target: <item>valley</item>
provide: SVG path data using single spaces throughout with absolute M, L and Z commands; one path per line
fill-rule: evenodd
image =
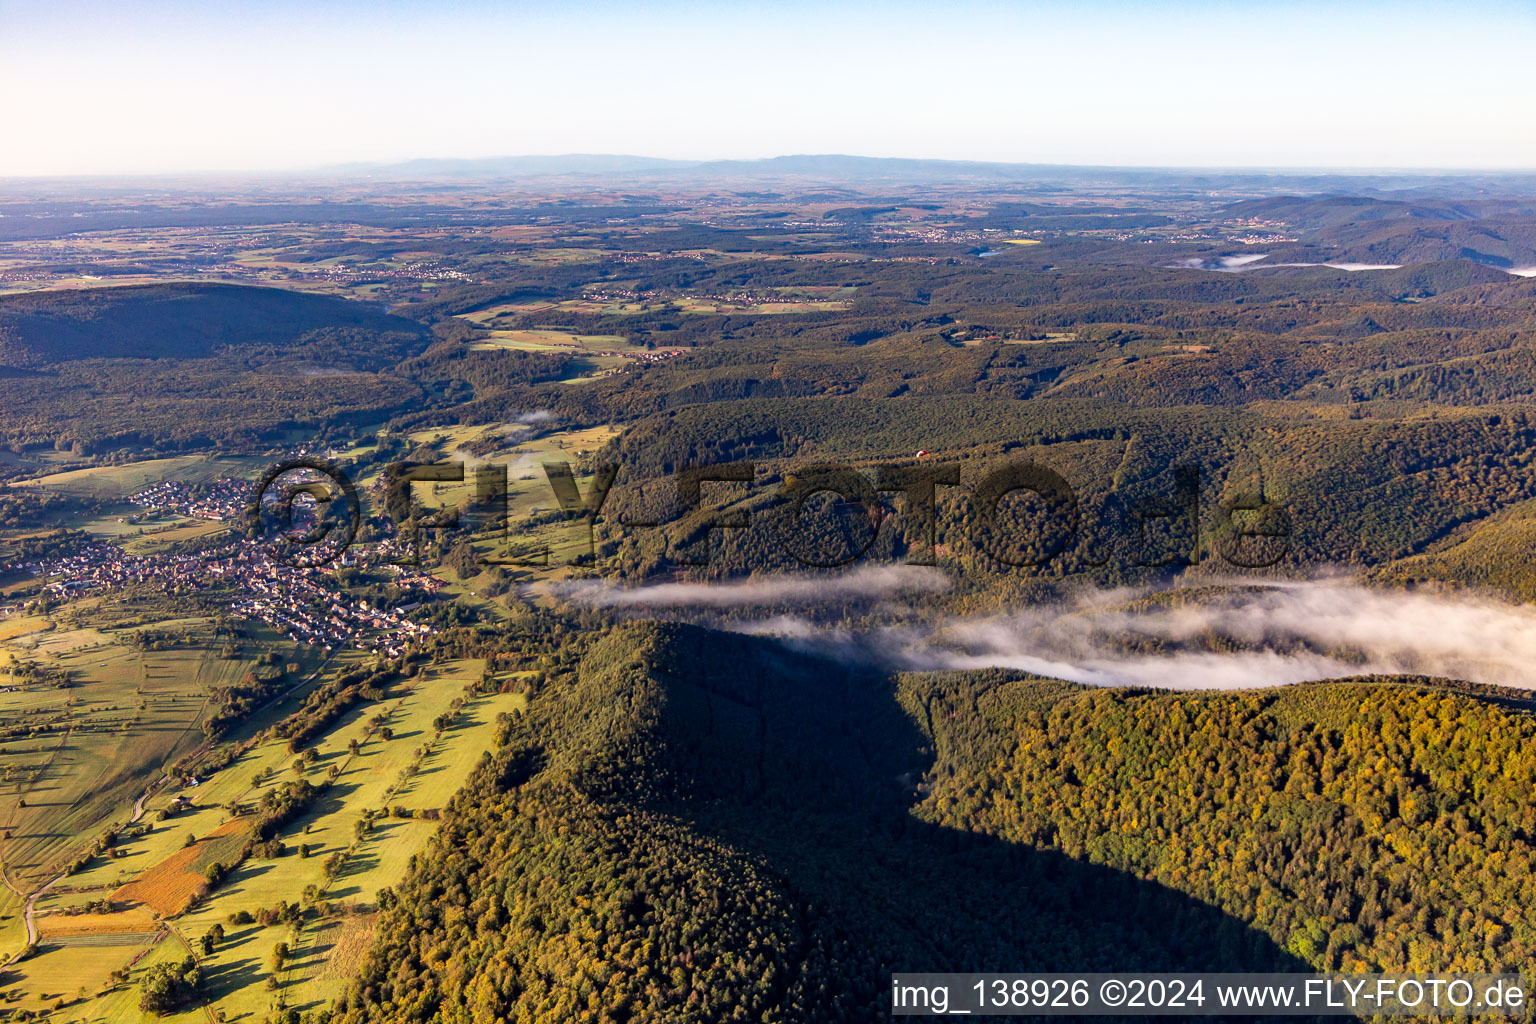
M 564 172 L 526 180 L 449 175 L 430 190 L 388 177 L 255 189 L 216 205 L 199 192 L 73 193 L 0 204 L 0 976 L 0 1015 L 59 1022 L 770 1021 L 883 1020 L 892 970 L 1528 971 L 1533 837 L 1531 508 L 1536 501 L 1536 281 L 1536 214 L 1526 176 L 1180 176 L 1170 171 L 902 169 L 880 164 L 850 174 L 742 166 L 719 180 L 659 167 L 618 188 Z M 246 522 L 257 480 L 305 459 L 257 508 L 290 542 L 355 515 L 350 542 L 312 566 Z

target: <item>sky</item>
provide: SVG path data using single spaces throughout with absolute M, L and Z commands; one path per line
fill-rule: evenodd
M 306 170 L 339 163 L 442 157 L 618 153 L 686 159 L 750 158 L 807 153 L 1104 165 L 1349 168 L 1536 169 L 1535 0 L 1451 2 L 1168 0 L 1164 2 L 799 2 L 675 3 L 272 0 L 0 0 L 0 95 L 7 99 L 0 139 L 0 176 Z

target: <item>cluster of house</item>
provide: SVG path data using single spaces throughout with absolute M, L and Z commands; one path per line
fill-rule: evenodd
M 595 302 L 612 303 L 639 302 L 648 300 L 654 293 L 649 291 L 643 292 L 625 288 L 600 288 L 584 290 L 581 296 L 583 300 Z
M 900 241 L 936 244 L 974 244 L 980 242 L 999 242 L 1012 235 L 1011 231 L 999 228 L 977 229 L 954 229 L 919 223 L 875 224 L 872 233 L 875 238 L 882 241 Z
M 705 260 L 705 256 L 702 252 L 692 251 L 665 251 L 667 252 L 644 253 L 625 252 L 617 260 L 622 264 L 638 263 L 661 262 L 677 259 L 693 259 L 701 262 Z
M 288 268 L 293 271 L 331 280 L 353 282 L 387 279 L 414 281 L 437 280 L 454 280 L 468 282 L 473 278 L 461 271 L 445 267 L 439 261 L 420 261 L 407 263 L 392 267 L 370 264 L 353 267 L 342 265 L 318 266 L 301 265 Z
M 290 277 L 302 277 L 347 284 L 355 284 L 389 280 L 397 280 L 410 282 L 448 280 L 471 282 L 473 278 L 461 271 L 445 267 L 436 261 L 413 262 L 394 267 L 370 264 L 353 267 L 339 264 L 329 265 L 313 265 L 296 263 L 262 264 L 249 264 L 232 260 L 205 265 L 202 270 L 213 275 L 232 278 L 263 278 L 276 268 Z
M 328 653 L 347 645 L 398 657 L 410 642 L 426 636 L 430 628 L 411 621 L 407 614 L 444 585 L 439 578 L 397 567 L 396 587 L 413 599 L 390 608 L 320 585 L 326 570 L 294 568 L 270 559 L 255 543 L 242 542 L 237 553 L 206 566 L 210 576 L 233 581 L 243 597 L 230 607 L 231 616 L 264 622 L 297 643 L 321 647 Z
M 1224 222 L 1229 225 L 1251 228 L 1272 229 L 1283 229 L 1289 227 L 1288 223 L 1281 220 L 1259 217 L 1247 217 L 1245 218 L 1231 218 Z
M 665 362 L 682 354 L 686 349 L 674 348 L 643 351 L 631 351 L 622 353 L 625 357 L 641 364 L 655 364 Z
M 166 480 L 130 495 L 129 502 L 147 509 L 213 521 L 233 521 L 240 517 L 250 496 L 251 486 L 249 482 L 222 477 L 209 485 L 199 487 L 178 481 Z
M 1267 245 L 1299 241 L 1297 237 L 1281 233 L 1246 234 L 1234 234 L 1228 231 L 1219 229 L 1203 229 L 1176 233 L 1165 236 L 1162 240 L 1174 242 L 1196 242 L 1200 243 L 1219 242 L 1248 245 Z M 1122 238 L 1111 236 L 1120 240 L 1129 240 L 1133 235 L 1127 234 Z
M 784 295 L 776 292 L 757 292 L 749 290 L 742 290 L 737 292 L 708 294 L 686 294 L 681 297 L 681 301 L 690 302 L 701 302 L 742 307 L 754 306 L 759 304 L 785 301 Z
M 193 592 L 207 588 L 204 560 L 196 555 L 161 555 L 135 556 L 110 543 L 94 540 L 74 546 L 70 553 L 43 561 L 7 566 L 10 570 L 23 572 L 43 578 L 43 590 L 52 597 L 66 597 L 148 581 L 159 582 L 168 593 Z
M 1299 237 L 1276 233 L 1257 235 L 1235 235 L 1227 236 L 1228 241 L 1246 245 L 1269 245 L 1299 241 Z
M 43 578 L 43 591 L 57 599 L 152 581 L 170 594 L 196 594 L 224 587 L 240 596 L 229 610 L 236 617 L 264 622 L 297 643 L 322 647 L 328 652 L 348 645 L 397 657 L 409 643 L 430 631 L 406 616 L 445 585 L 442 580 L 416 568 L 392 563 L 403 560 L 401 545 L 393 536 L 370 546 L 366 552 L 348 552 L 341 566 L 373 565 L 390 574 L 394 588 L 406 597 L 398 607 L 384 607 L 327 585 L 330 569 L 293 567 L 272 558 L 259 541 L 239 537 L 217 547 L 194 553 L 156 553 L 136 556 L 109 542 L 89 540 L 52 559 L 10 567 Z M 249 500 L 250 482 L 225 478 L 199 488 L 175 481 L 161 482 L 135 493 L 129 500 L 142 508 L 213 521 L 239 521 Z
M 409 643 L 430 631 L 406 616 L 443 586 L 442 579 L 404 567 L 394 567 L 395 587 L 409 600 L 395 607 L 386 607 L 324 585 L 328 569 L 292 567 L 271 558 L 258 542 L 243 538 L 221 548 L 194 554 L 133 556 L 106 541 L 86 542 L 64 557 L 12 567 L 43 578 L 43 590 L 57 600 L 152 581 L 171 594 L 196 594 L 227 588 L 239 596 L 229 610 L 234 617 L 264 622 L 297 643 L 321 647 L 328 652 L 349 646 L 397 657 Z
M 0 283 L 43 282 L 55 280 L 58 275 L 51 270 L 39 268 L 25 268 L 12 270 L 0 270 Z

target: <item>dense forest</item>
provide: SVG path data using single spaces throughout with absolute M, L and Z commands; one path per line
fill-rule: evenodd
M 444 185 L 431 201 L 382 185 L 339 201 L 9 203 L 0 236 L 11 261 L 0 308 L 0 581 L 25 645 L 8 678 L 23 689 L 70 678 L 47 659 L 117 638 L 146 655 L 171 635 L 147 609 L 212 624 L 221 681 L 185 699 L 195 749 L 154 784 L 188 798 L 268 744 L 294 777 L 263 770 L 226 807 L 250 826 L 187 899 L 230 897 L 240 873 L 311 856 L 309 830 L 345 796 L 341 761 L 393 742 L 394 714 L 446 664 L 479 658 L 409 760 L 463 758 L 449 728 L 466 703 L 494 695 L 464 788 L 416 808 L 365 807 L 354 839 L 391 817 L 442 824 L 402 872 L 349 894 L 357 928 L 343 969 L 315 958 L 249 1003 L 282 1024 L 860 1022 L 884 1019 L 893 970 L 1529 971 L 1536 770 L 1530 693 L 1409 674 L 1207 692 L 1091 687 L 1006 669 L 915 671 L 977 660 L 901 660 L 877 650 L 944 623 L 1062 608 L 1081 595 L 1112 593 L 1096 652 L 1314 655 L 1348 673 L 1384 671 L 1353 641 L 1272 629 L 1137 633 L 1134 614 L 1225 608 L 1223 598 L 1333 574 L 1402 598 L 1462 591 L 1518 622 L 1536 587 L 1536 250 L 1529 181 L 1173 179 L 1136 171 L 1072 182 L 902 184 L 921 168 L 891 165 L 877 183 L 744 182 L 722 189 L 500 191 Z M 367 496 L 363 543 L 339 566 L 270 576 L 206 488 L 153 487 L 182 465 L 209 480 L 298 453 L 334 459 Z M 136 971 L 144 1013 L 186 1012 L 234 985 L 211 946 Z M 232 665 L 258 633 L 224 616 L 233 604 L 276 630 L 322 621 L 309 650 Z M 799 573 L 800 599 L 670 606 L 645 586 L 697 595 Z M 929 575 L 920 600 L 890 587 L 844 598 L 837 570 L 915 564 Z M 261 927 L 331 926 L 313 885 L 284 895 Z M 504 472 L 422 481 L 415 493 L 399 470 L 449 460 Z M 963 639 L 925 636 L 930 650 L 971 655 Z M 216 550 L 228 572 L 200 578 L 195 559 Z M 348 863 L 340 846 L 325 852 L 327 881 Z M 399 560 L 408 531 L 434 538 Z
M 1190 695 L 1090 689 L 1003 672 L 878 677 L 793 654 L 771 641 L 647 623 L 582 634 L 580 659 L 553 665 L 529 715 L 505 722 L 498 742 L 449 810 L 441 833 L 400 886 L 385 895 L 381 941 L 338 1014 L 346 1021 L 545 1021 L 882 1020 L 887 974 L 900 969 L 1219 969 L 1518 970 L 1529 965 L 1534 937 L 1521 909 L 1532 896 L 1531 721 L 1523 709 L 1435 684 L 1346 681 L 1275 691 Z

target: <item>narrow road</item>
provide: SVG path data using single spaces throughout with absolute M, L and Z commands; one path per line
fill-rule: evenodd
M 34 913 L 36 901 L 55 885 L 64 879 L 66 875 L 60 874 L 49 881 L 29 896 L 25 905 L 25 912 L 24 919 L 27 932 L 27 939 L 28 945 L 35 944 L 38 937 L 34 920 Z
M 24 908 L 24 922 L 27 935 L 26 948 L 35 944 L 38 938 L 34 918 L 35 904 L 37 900 L 67 875 L 60 874 L 26 897 Z M 23 895 L 0 870 L 0 878 L 9 889 L 19 897 Z M 20 958 L 22 951 L 17 951 L 8 956 L 0 967 L 9 966 Z
M 145 801 L 152 796 L 172 777 L 167 773 L 148 787 L 145 791 L 135 802 L 131 816 L 128 823 L 132 824 L 136 823 L 143 817 Z

